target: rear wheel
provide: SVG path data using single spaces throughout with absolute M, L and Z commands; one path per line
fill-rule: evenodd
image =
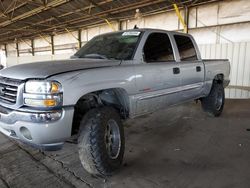
M 123 160 L 123 156 L 125 147 L 124 138 L 124 132 L 122 124 L 119 115 L 114 108 L 110 107 L 102 107 L 100 108 L 92 109 L 85 115 L 81 122 L 80 129 L 80 134 L 78 140 L 79 157 L 84 168 L 91 174 L 101 176 L 107 176 L 112 175 L 113 172 L 121 166 Z
M 222 83 L 218 83 L 214 82 L 210 92 L 208 96 L 204 98 L 201 99 L 201 101 L 202 107 L 204 111 L 210 113 L 208 114 L 216 117 L 220 116 L 223 110 L 225 100 L 225 96 L 223 84 Z

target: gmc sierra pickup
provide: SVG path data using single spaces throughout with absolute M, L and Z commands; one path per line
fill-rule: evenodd
M 93 38 L 68 60 L 52 61 L 24 64 L 7 68 L 0 71 L 0 131 L 10 137 L 43 149 L 60 149 L 64 142 L 71 137 L 77 135 L 78 139 L 79 157 L 84 168 L 91 174 L 104 176 L 112 174 L 122 164 L 125 145 L 122 120 L 139 116 L 173 105 L 192 100 L 200 100 L 203 110 L 214 116 L 219 116 L 223 110 L 224 102 L 224 89 L 229 83 L 230 64 L 228 60 L 202 60 L 197 45 L 191 35 L 181 33 L 150 29 L 135 29 L 104 34 Z

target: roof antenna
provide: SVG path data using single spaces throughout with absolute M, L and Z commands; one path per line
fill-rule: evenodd
M 134 17 L 137 21 L 137 23 L 134 27 L 134 29 L 138 29 L 140 28 L 136 25 L 139 24 L 139 26 L 142 20 L 142 15 L 140 11 L 140 9 L 136 9 L 136 11 L 134 12 L 136 12 Z
M 135 24 L 133 29 L 138 29 L 140 28 L 136 25 Z

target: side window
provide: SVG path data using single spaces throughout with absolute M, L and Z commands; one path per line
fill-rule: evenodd
M 190 61 L 199 59 L 197 57 L 196 51 L 195 49 L 192 41 L 189 37 L 180 35 L 174 35 L 175 40 L 177 45 L 178 51 L 179 49 L 180 59 L 182 61 Z
M 149 63 L 159 62 L 174 61 L 174 58 L 172 46 L 169 38 L 167 34 L 161 33 L 153 33 L 149 35 L 146 42 L 144 46 L 144 57 L 146 62 Z

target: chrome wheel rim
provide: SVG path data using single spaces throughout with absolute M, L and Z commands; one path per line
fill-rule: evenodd
M 111 119 L 112 120 L 109 120 L 106 127 L 105 136 L 105 141 L 106 149 L 108 154 L 111 159 L 115 159 L 119 156 L 120 152 L 121 144 L 121 139 L 119 127 L 115 120 Z

